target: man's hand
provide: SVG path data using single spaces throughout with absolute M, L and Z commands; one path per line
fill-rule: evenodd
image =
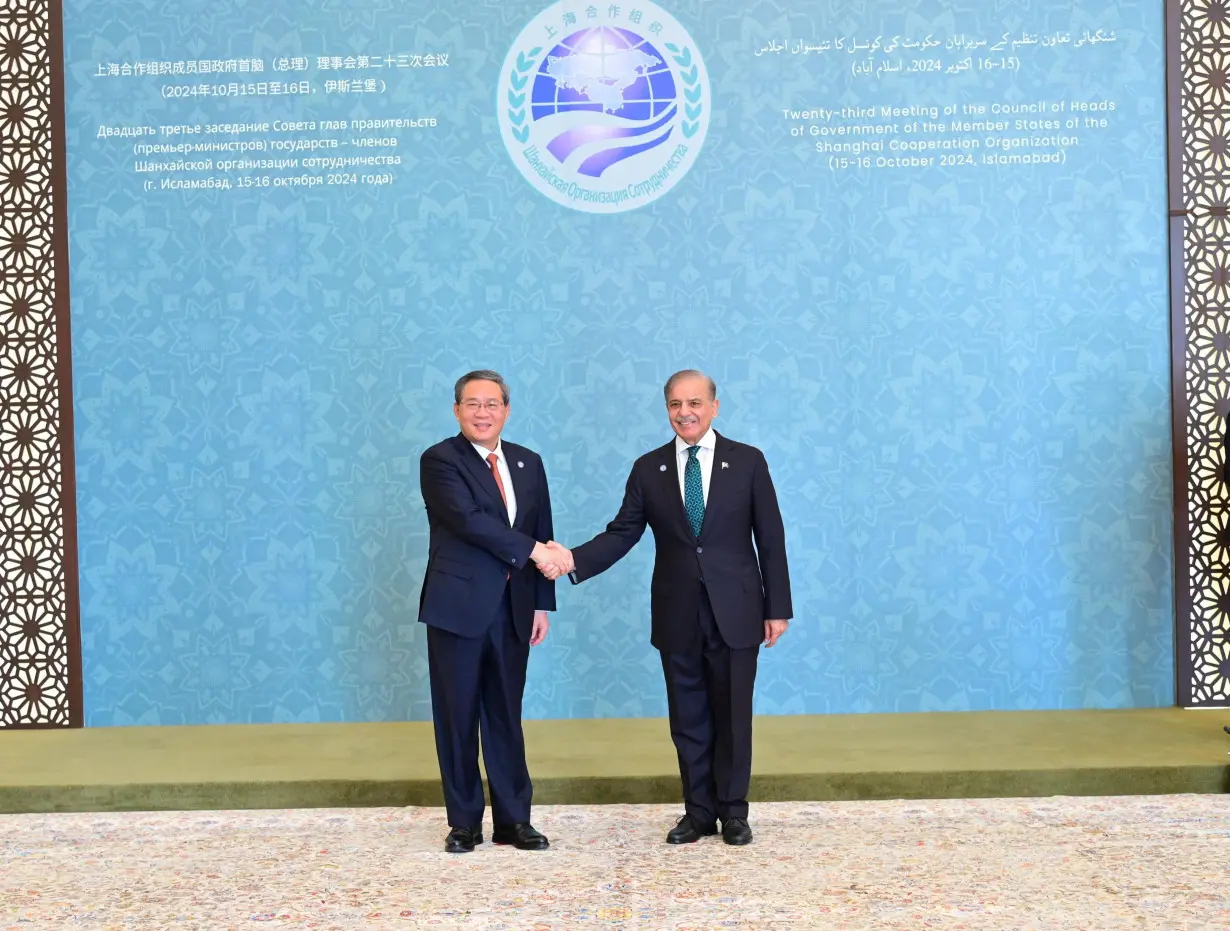
M 535 611 L 530 641 L 529 642 L 531 646 L 536 646 L 544 641 L 549 631 L 549 621 L 548 612 L 544 611 Z
M 556 542 L 552 541 L 546 544 L 537 543 L 530 557 L 536 564 L 541 572 L 549 579 L 553 580 L 574 570 L 575 566 L 571 551 Z
M 764 645 L 769 648 L 773 647 L 778 640 L 786 631 L 789 625 L 789 620 L 766 620 L 764 623 Z

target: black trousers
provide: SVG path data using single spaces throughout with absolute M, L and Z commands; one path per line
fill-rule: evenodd
M 660 653 L 666 684 L 671 735 L 678 755 L 686 813 L 702 825 L 712 825 L 716 819 L 747 818 L 752 755 L 752 705 L 759 646 L 732 651 L 720 636 L 707 593 L 702 592 L 699 615 L 700 639 L 692 650 Z
M 491 798 L 493 820 L 498 826 L 530 822 L 532 787 L 526 761 L 521 715 L 530 646 L 520 640 L 513 625 L 510 599 L 507 590 L 494 618 L 482 636 L 469 639 L 428 625 L 427 635 L 429 667 L 435 736 L 449 826 L 475 828 L 482 826 L 485 803 L 479 767 L 479 738 L 481 730 L 483 756 Z

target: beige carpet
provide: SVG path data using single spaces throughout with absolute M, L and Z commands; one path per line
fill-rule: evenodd
M 731 849 L 715 837 L 689 847 L 670 848 L 661 841 L 677 810 L 672 806 L 543 807 L 536 811 L 536 824 L 554 840 L 550 852 L 526 853 L 485 844 L 472 854 L 451 857 L 440 850 L 446 829 L 439 809 L 379 809 L 0 816 L 0 929 L 291 928 L 410 928 L 543 929 L 632 927 L 674 929 L 776 928 L 840 929 L 1230 929 L 1230 797 L 1196 796 L 765 804 L 753 806 L 754 845 Z

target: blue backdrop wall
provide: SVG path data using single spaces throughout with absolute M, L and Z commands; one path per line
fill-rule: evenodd
M 472 366 L 501 369 L 514 387 L 508 437 L 544 453 L 562 542 L 581 543 L 615 513 L 632 459 L 669 438 L 660 384 L 676 368 L 701 366 L 718 380 L 722 431 L 766 450 L 786 518 L 797 615 L 787 638 L 763 658 L 756 706 L 763 714 L 1164 705 L 1173 699 L 1162 11 L 1160 2 L 737 2 L 696 0 L 598 5 L 517 0 L 454 3 L 65 0 L 74 377 L 87 722 L 94 725 L 428 718 L 424 635 L 415 618 L 427 538 L 416 465 L 422 449 L 452 432 L 452 380 Z M 664 715 L 660 668 L 648 642 L 649 539 L 604 578 L 561 592 L 550 638 L 532 657 L 526 712 L 535 717 Z M 599 173 L 610 138 L 661 140 Z M 554 126 L 579 153 L 561 161 Z

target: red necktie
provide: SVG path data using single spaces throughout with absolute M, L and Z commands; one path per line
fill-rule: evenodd
M 494 453 L 490 453 L 487 457 L 487 461 L 489 465 L 502 499 L 507 509 L 507 498 L 503 482 L 498 467 L 499 457 Z M 510 579 L 510 573 L 506 571 L 506 579 Z
M 488 455 L 487 460 L 503 501 L 507 509 L 507 498 L 505 490 L 498 466 L 499 458 L 494 452 Z

